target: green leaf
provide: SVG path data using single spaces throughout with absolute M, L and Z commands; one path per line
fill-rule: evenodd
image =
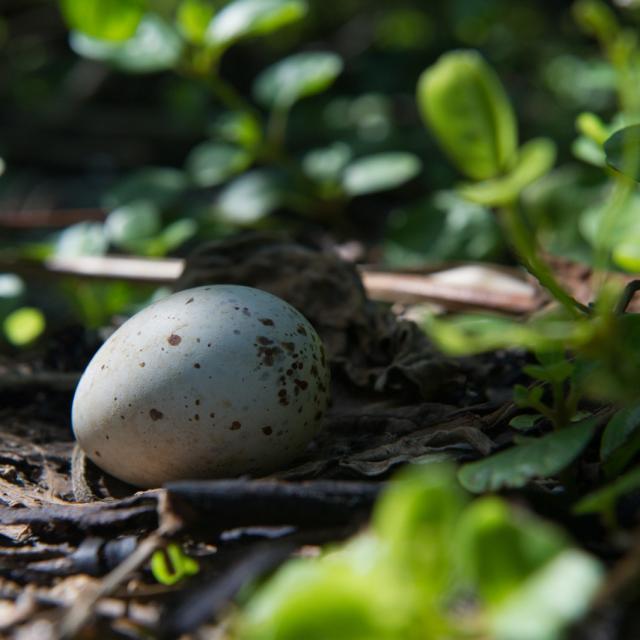
M 181 39 L 173 27 L 165 22 L 158 16 L 150 14 L 144 17 L 138 26 L 136 32 L 131 38 L 120 43 L 116 43 L 97 39 L 80 32 L 71 32 L 70 41 L 72 49 L 78 54 L 87 58 L 108 63 L 121 70 L 132 73 L 150 73 L 173 68 L 179 60 L 182 53 L 183 44 Z
M 195 44 L 199 45 L 204 42 L 207 29 L 215 13 L 215 6 L 213 0 L 182 0 L 177 10 L 176 18 L 176 22 L 181 33 L 187 40 Z
M 374 538 L 362 536 L 348 543 L 340 549 L 317 558 L 301 558 L 291 560 L 283 565 L 270 580 L 257 591 L 246 605 L 239 621 L 236 637 L 240 640 L 391 640 L 402 637 L 403 615 L 408 609 L 401 599 L 406 590 L 399 589 L 391 566 L 386 572 L 380 563 L 384 558 L 384 550 Z M 380 588 L 372 588 L 375 583 Z
M 393 209 L 387 219 L 387 226 L 384 236 L 384 262 L 393 267 L 408 268 L 446 261 L 475 261 L 499 258 L 503 247 L 501 233 L 496 218 L 488 209 L 467 201 L 453 191 L 437 193 L 432 197 Z
M 567 467 L 582 452 L 594 435 L 598 422 L 596 418 L 588 418 L 581 422 L 544 436 L 526 444 L 516 446 L 479 461 L 464 465 L 459 472 L 459 478 L 464 487 L 473 492 L 495 491 L 505 487 L 515 488 L 525 486 L 532 478 L 552 476 Z
M 161 209 L 177 203 L 189 185 L 184 173 L 177 169 L 158 167 L 146 167 L 129 175 L 114 185 L 105 195 L 102 203 L 105 208 L 112 209 L 136 201 L 145 200 L 154 204 Z
M 574 549 L 567 549 L 556 556 L 535 573 L 514 593 L 499 605 L 490 611 L 490 637 L 496 640 L 562 640 L 569 626 L 582 618 L 586 613 L 603 580 L 604 574 L 603 568 L 597 560 L 582 551 Z
M 228 112 L 219 118 L 215 125 L 214 130 L 215 134 L 227 142 L 235 144 L 250 150 L 255 149 L 261 141 L 262 137 L 262 132 L 260 124 L 256 118 L 252 114 L 245 112 Z
M 611 257 L 614 263 L 623 269 L 631 273 L 638 273 L 640 270 L 640 236 L 628 237 L 613 248 Z
M 525 143 L 519 150 L 514 166 L 503 176 L 473 184 L 465 184 L 460 186 L 458 190 L 462 196 L 473 202 L 487 206 L 498 206 L 515 202 L 525 188 L 548 173 L 553 166 L 556 156 L 556 147 L 552 140 L 545 138 L 538 138 Z
M 410 153 L 404 152 L 385 152 L 359 158 L 348 165 L 343 173 L 342 184 L 345 191 L 349 196 L 358 196 L 396 188 L 410 180 L 420 173 L 422 165 L 418 157 Z
M 225 47 L 242 38 L 266 35 L 303 18 L 307 11 L 307 4 L 301 0 L 234 0 L 223 8 L 213 19 L 210 23 L 206 33 L 206 39 L 209 44 Z
M 451 564 L 455 555 L 453 540 L 461 514 L 467 501 L 467 497 L 456 481 L 454 469 L 447 464 L 427 464 L 410 467 L 396 477 L 383 494 L 376 506 L 373 518 L 373 527 L 380 537 L 390 544 L 394 558 L 409 570 L 416 573 L 415 580 L 428 580 L 436 592 L 446 585 Z
M 574 510 L 576 514 L 602 513 L 610 519 L 615 509 L 616 502 L 626 494 L 640 489 L 640 468 L 635 468 L 619 478 L 614 482 L 584 497 L 575 505 Z
M 532 350 L 566 348 L 583 344 L 589 340 L 595 328 L 586 320 L 580 321 L 562 317 L 547 317 L 525 322 L 512 319 L 481 314 L 465 314 L 446 320 L 441 320 L 432 315 L 424 315 L 423 327 L 440 349 L 451 355 L 467 355 L 491 351 L 497 349 L 517 346 Z
M 482 600 L 489 606 L 495 606 L 510 596 L 532 575 L 566 547 L 568 542 L 559 529 L 524 512 L 513 509 L 504 501 L 496 497 L 487 497 L 477 500 L 467 507 L 456 528 L 456 539 L 460 556 L 461 567 L 470 583 L 475 585 Z
M 624 128 L 616 132 L 604 142 L 604 149 L 606 156 L 606 161 L 608 165 L 624 175 L 631 178 L 636 181 L 640 181 L 640 125 L 633 125 Z
M 536 414 L 524 414 L 513 417 L 509 423 L 509 426 L 519 431 L 526 431 L 535 427 L 539 423 L 544 420 L 543 416 Z
M 184 218 L 175 221 L 167 226 L 162 232 L 159 237 L 162 244 L 162 251 L 157 255 L 164 255 L 179 247 L 188 240 L 195 236 L 198 230 L 198 225 L 195 220 L 188 218 Z
M 43 313 L 38 309 L 31 307 L 21 307 L 8 315 L 3 322 L 3 331 L 8 341 L 13 345 L 19 347 L 24 347 L 34 342 L 44 331 L 46 323 Z
M 145 253 L 144 248 L 146 241 L 159 233 L 161 226 L 160 213 L 154 204 L 145 200 L 137 200 L 121 206 L 112 211 L 105 221 L 105 230 L 111 242 L 119 248 L 136 253 Z
M 224 221 L 242 225 L 249 225 L 257 222 L 275 210 L 283 202 L 283 196 L 279 179 L 277 175 L 267 170 L 254 170 L 237 178 L 227 185 L 219 195 L 216 208 L 219 218 Z
M 246 169 L 252 161 L 252 156 L 245 149 L 228 144 L 212 142 L 203 142 L 195 147 L 188 155 L 185 165 L 185 170 L 195 184 L 201 187 L 213 187 L 225 182 L 228 178 Z
M 577 23 L 585 32 L 598 38 L 605 46 L 613 44 L 619 34 L 620 28 L 615 14 L 609 6 L 600 0 L 578 0 L 572 7 L 574 16 Z
M 147 4 L 145 0 L 61 0 L 61 8 L 65 19 L 71 29 L 81 32 L 89 37 L 111 41 L 124 41 L 134 34 L 144 14 Z
M 571 151 L 576 158 L 588 164 L 598 167 L 604 167 L 606 163 L 606 156 L 603 147 L 592 140 L 584 136 L 579 136 L 572 144 Z
M 342 59 L 335 53 L 315 51 L 294 54 L 278 62 L 261 72 L 254 82 L 253 91 L 259 102 L 268 107 L 277 109 L 288 108 L 302 98 L 319 93 L 330 87 L 341 72 L 343 67 Z
M 65 257 L 65 258 L 89 255 L 103 255 L 106 251 L 108 247 L 108 239 L 102 223 L 81 222 L 67 228 L 58 235 L 55 245 L 54 254 L 57 257 Z
M 604 464 L 608 477 L 618 475 L 630 461 L 640 450 L 640 404 L 635 405 L 618 411 L 608 423 L 603 433 L 600 450 L 600 459 Z
M 417 97 L 419 109 L 425 121 L 430 127 L 440 145 L 460 171 L 475 180 L 484 180 L 496 177 L 509 167 L 515 156 L 517 148 L 517 131 L 515 117 L 504 88 L 494 71 L 476 51 L 454 51 L 445 54 L 431 67 L 422 74 L 418 82 Z
M 317 149 L 312 149 L 305 154 L 302 160 L 302 166 L 305 173 L 314 180 L 321 183 L 336 183 L 347 164 L 350 160 L 352 156 L 351 148 L 346 144 L 341 142 L 335 142 L 326 147 Z

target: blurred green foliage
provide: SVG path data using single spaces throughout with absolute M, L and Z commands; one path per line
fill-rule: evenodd
M 194 243 L 249 227 L 309 228 L 347 238 L 360 235 L 381 246 L 384 261 L 392 265 L 415 265 L 450 259 L 505 259 L 505 246 L 489 208 L 521 197 L 530 221 L 551 237 L 549 249 L 590 261 L 594 255 L 593 237 L 582 233 L 580 198 L 604 201 L 609 187 L 605 176 L 591 175 L 586 180 L 576 164 L 550 172 L 557 146 L 563 163 L 575 138 L 571 124 L 581 110 L 597 110 L 613 123 L 619 76 L 614 63 L 630 51 L 613 43 L 620 28 L 615 15 L 587 3 L 571 12 L 568 6 L 542 6 L 531 0 L 514 5 L 505 0 L 465 1 L 428 5 L 410 0 L 394 6 L 379 0 L 350 0 L 332 8 L 313 0 L 59 0 L 60 15 L 34 1 L 35 31 L 23 32 L 20 8 L 7 12 L 0 65 L 8 81 L 0 91 L 0 153 L 8 167 L 0 182 L 0 207 L 32 208 L 26 196 L 52 167 L 59 174 L 88 176 L 53 189 L 44 206 L 103 206 L 108 214 L 106 222 L 85 222 L 54 235 L 38 228 L 25 233 L 12 232 L 6 244 L 14 256 L 16 242 L 23 254 L 98 255 L 113 252 L 153 257 L 186 252 Z M 461 186 L 456 197 L 445 195 L 457 178 L 421 125 L 421 115 L 434 129 L 435 137 L 466 176 L 481 181 Z M 603 166 L 602 143 L 583 131 L 574 146 L 579 156 Z M 637 261 L 628 241 L 615 249 L 615 265 L 628 268 Z M 23 143 L 22 122 L 50 152 L 44 158 Z M 606 44 L 604 60 L 579 28 Z M 64 46 L 62 17 L 70 30 L 69 45 L 80 57 L 75 59 Z M 92 312 L 91 323 L 104 321 L 115 304 L 106 304 L 104 312 Z M 63 321 L 47 308 L 53 326 Z M 72 299 L 69 310 L 87 307 Z M 418 102 L 409 99 L 418 82 Z M 561 197 L 565 212 L 554 206 Z M 622 10 L 631 22 L 635 13 Z
M 376 506 L 371 528 L 343 545 L 325 550 L 319 557 L 292 559 L 252 594 L 244 604 L 235 623 L 233 637 L 244 640 L 345 639 L 374 639 L 491 638 L 497 640 L 553 640 L 563 638 L 568 627 L 585 613 L 601 581 L 602 568 L 593 557 L 573 547 L 564 534 L 550 524 L 517 509 L 498 497 L 486 497 L 471 503 L 456 483 L 453 469 L 437 465 L 426 465 L 406 470 L 394 479 Z

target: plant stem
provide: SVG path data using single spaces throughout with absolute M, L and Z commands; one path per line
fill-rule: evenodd
M 552 296 L 574 317 L 580 317 L 582 313 L 586 313 L 588 309 L 572 297 L 558 282 L 548 266 L 538 255 L 532 231 L 525 226 L 520 212 L 515 204 L 511 204 L 504 207 L 501 211 L 501 218 L 506 229 L 507 235 L 519 257 L 527 269 Z

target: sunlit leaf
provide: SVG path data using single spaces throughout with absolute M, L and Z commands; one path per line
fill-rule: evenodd
M 79 31 L 90 37 L 103 40 L 116 41 L 126 40 L 134 34 L 144 14 L 147 4 L 146 0 L 61 0 L 61 9 L 66 21 L 71 29 Z
M 106 251 L 108 247 L 108 239 L 102 223 L 81 222 L 67 228 L 58 235 L 55 245 L 54 251 L 54 255 L 58 257 L 72 257 L 88 255 L 103 255 Z
M 3 330 L 7 340 L 15 346 L 21 347 L 26 346 L 34 342 L 44 331 L 46 323 L 43 313 L 39 309 L 31 307 L 22 307 L 8 314 L 3 322 Z
M 164 253 L 167 253 L 179 247 L 188 240 L 195 236 L 198 230 L 198 225 L 195 220 L 188 218 L 184 218 L 175 221 L 167 226 L 162 232 L 160 236 L 162 240 L 163 244 Z
M 342 172 L 353 155 L 349 146 L 341 142 L 336 142 L 327 147 L 316 149 L 312 149 L 305 154 L 302 160 L 303 171 L 311 178 L 319 182 L 337 182 Z
M 218 198 L 216 210 L 220 219 L 229 222 L 242 225 L 255 223 L 275 210 L 282 202 L 282 193 L 278 176 L 266 170 L 255 170 L 236 178 L 223 189 Z
M 336 53 L 315 51 L 294 54 L 278 62 L 264 70 L 256 79 L 253 88 L 256 98 L 264 105 L 273 108 L 279 108 L 288 107 L 300 99 L 326 90 L 334 81 L 342 70 L 343 65 L 340 57 Z
M 145 241 L 159 233 L 161 226 L 160 213 L 154 204 L 146 200 L 134 200 L 117 208 L 110 213 L 105 222 L 105 230 L 111 242 L 117 247 L 134 252 L 141 252 Z
M 552 476 L 565 468 L 582 452 L 594 435 L 598 422 L 596 418 L 588 418 L 583 421 L 521 445 L 517 445 L 479 461 L 464 465 L 459 472 L 459 478 L 464 487 L 473 492 L 495 491 L 505 487 L 522 487 L 535 478 Z
M 196 185 L 203 187 L 212 187 L 220 184 L 233 175 L 242 171 L 251 164 L 252 156 L 243 148 L 223 143 L 209 142 L 203 142 L 195 147 L 190 153 L 186 160 L 185 167 L 187 173 Z
M 514 158 L 517 147 L 517 133 L 515 117 L 504 88 L 494 71 L 476 51 L 453 51 L 444 55 L 421 75 L 417 91 L 418 106 L 424 119 L 431 129 L 440 145 L 460 171 L 476 180 L 484 180 L 496 177 L 509 167 Z
M 522 511 L 517 511 L 504 501 L 496 497 L 485 497 L 475 501 L 467 507 L 456 528 L 456 539 L 461 567 L 470 581 L 474 584 L 484 603 L 493 606 L 502 602 L 512 594 L 532 575 L 567 546 L 568 541 L 559 529 Z
M 556 152 L 555 144 L 548 138 L 537 138 L 526 143 L 519 150 L 514 166 L 507 171 L 506 175 L 474 184 L 465 184 L 460 186 L 458 190 L 462 196 L 473 202 L 487 206 L 497 206 L 515 202 L 525 188 L 549 172 L 555 162 Z
M 238 145 L 250 150 L 255 148 L 261 141 L 262 133 L 260 124 L 254 115 L 246 112 L 228 112 L 219 118 L 215 125 L 214 131 L 216 135 L 225 141 Z
M 301 0 L 233 0 L 214 16 L 206 32 L 206 40 L 211 44 L 222 46 L 228 46 L 233 42 L 242 38 L 265 35 L 273 32 L 304 17 L 307 11 L 307 4 Z
M 148 73 L 173 68 L 181 56 L 183 44 L 181 39 L 173 27 L 154 14 L 150 14 L 145 16 L 139 24 L 134 35 L 130 38 L 120 43 L 116 43 L 97 39 L 77 31 L 71 34 L 70 43 L 75 52 L 82 56 L 110 64 L 121 70 L 133 73 Z
M 373 519 L 373 527 L 381 537 L 390 543 L 395 559 L 411 567 L 419 575 L 413 577 L 418 580 L 423 579 L 427 576 L 436 591 L 447 582 L 454 551 L 452 541 L 460 517 L 468 498 L 456 481 L 454 469 L 447 465 L 434 465 L 426 464 L 409 468 L 399 475 L 383 494 L 376 507 Z M 430 540 L 426 546 L 424 540 Z
M 426 315 L 423 321 L 423 326 L 439 348 L 451 355 L 467 355 L 485 352 L 497 349 L 517 346 L 534 350 L 567 348 L 572 345 L 584 344 L 593 335 L 594 327 L 587 321 L 576 321 L 561 317 L 553 317 L 541 318 L 527 322 L 508 318 L 481 314 L 467 314 L 443 321 L 431 315 Z
M 212 19 L 215 13 L 215 3 L 211 0 L 182 0 L 178 7 L 176 17 L 176 22 L 182 34 L 186 39 L 195 44 L 199 44 L 203 43 L 208 26 Z
M 602 582 L 604 575 L 603 568 L 595 558 L 577 549 L 567 549 L 559 554 L 539 570 L 507 599 L 490 612 L 491 639 L 500 640 L 561 640 L 566 637 L 566 629 L 585 615 Z
M 404 152 L 385 152 L 359 158 L 349 164 L 344 171 L 342 182 L 345 192 L 351 196 L 357 196 L 396 188 L 409 181 L 420 173 L 422 165 L 418 157 L 410 153 Z

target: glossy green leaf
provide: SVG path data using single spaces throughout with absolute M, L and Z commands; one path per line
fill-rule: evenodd
M 242 38 L 264 35 L 271 33 L 287 25 L 298 21 L 304 17 L 307 11 L 307 4 L 301 0 L 233 0 L 214 16 L 206 32 L 206 39 L 210 44 L 225 47 Z
M 496 640 L 563 640 L 570 625 L 581 619 L 587 612 L 604 578 L 603 568 L 595 558 L 577 549 L 567 549 L 557 555 L 540 569 L 508 598 L 490 611 L 490 637 Z
M 411 153 L 403 152 L 385 152 L 359 158 L 352 162 L 346 167 L 342 179 L 342 185 L 345 192 L 351 196 L 358 196 L 396 188 L 407 182 L 418 175 L 423 167 L 419 158 Z
M 264 105 L 271 108 L 287 108 L 302 98 L 319 93 L 330 87 L 341 72 L 343 67 L 342 59 L 336 53 L 315 51 L 294 54 L 278 62 L 264 70 L 255 80 L 253 90 L 255 97 Z
M 111 242 L 119 248 L 136 253 L 144 253 L 144 243 L 160 232 L 161 224 L 160 213 L 154 204 L 146 200 L 132 201 L 117 208 L 110 213 L 105 222 L 105 230 Z
M 136 201 L 145 200 L 154 204 L 161 209 L 177 203 L 188 186 L 188 181 L 184 173 L 178 169 L 159 167 L 148 167 L 131 173 L 114 185 L 105 195 L 102 203 L 105 208 L 112 209 Z
M 97 39 L 80 32 L 72 32 L 70 42 L 74 51 L 84 57 L 110 64 L 121 70 L 133 73 L 147 73 L 160 71 L 172 68 L 177 64 L 182 53 L 183 43 L 175 29 L 159 17 L 150 13 L 143 18 L 132 37 L 120 43 L 115 43 Z
M 187 173 L 196 185 L 202 187 L 211 187 L 219 185 L 232 176 L 246 169 L 252 161 L 252 156 L 243 148 L 223 143 L 209 142 L 203 142 L 195 147 L 189 154 L 186 160 L 185 167 Z
M 262 136 L 261 126 L 255 116 L 246 112 L 228 112 L 219 118 L 216 123 L 214 129 L 215 135 L 227 142 L 235 144 L 250 150 L 256 148 L 260 143 Z
M 549 138 L 537 138 L 526 143 L 520 148 L 514 166 L 503 176 L 473 184 L 464 184 L 458 188 L 459 193 L 470 201 L 487 206 L 498 206 L 515 202 L 525 188 L 548 173 L 552 169 L 556 156 L 556 146 Z
M 39 309 L 31 307 L 22 307 L 8 314 L 3 321 L 3 329 L 6 339 L 15 346 L 21 347 L 26 346 L 34 342 L 44 331 L 46 324 L 45 318 L 43 314 Z
M 219 218 L 223 221 L 241 225 L 251 224 L 255 223 L 275 210 L 283 202 L 283 196 L 278 176 L 267 170 L 254 170 L 235 179 L 224 188 L 218 198 L 216 209 Z
M 502 602 L 517 590 L 532 575 L 566 547 L 568 542 L 559 529 L 524 512 L 517 511 L 497 497 L 486 497 L 475 501 L 467 507 L 456 529 L 456 542 L 458 546 L 460 564 L 468 580 L 473 584 L 484 603 L 492 607 Z
M 459 478 L 464 487 L 473 492 L 495 491 L 507 487 L 514 488 L 524 486 L 534 478 L 551 476 L 561 471 L 577 458 L 592 438 L 598 423 L 596 418 L 589 418 L 581 422 L 541 437 L 525 444 L 515 446 L 486 458 L 463 466 L 459 473 Z
M 164 255 L 178 248 L 188 240 L 194 237 L 198 230 L 198 225 L 196 221 L 190 218 L 183 218 L 173 222 L 163 229 L 159 237 L 161 241 L 161 251 L 155 255 Z
M 417 92 L 418 106 L 425 121 L 431 129 L 440 145 L 460 171 L 475 180 L 484 180 L 496 177 L 508 168 L 514 159 L 517 148 L 517 131 L 515 117 L 505 90 L 495 72 L 476 51 L 453 51 L 444 55 L 420 76 Z
M 623 269 L 631 273 L 636 273 L 640 272 L 640 236 L 629 237 L 615 246 L 612 251 L 612 259 L 614 263 Z
M 234 636 L 239 640 L 374 640 L 394 640 L 404 625 L 399 619 L 408 610 L 401 598 L 405 591 L 397 588 L 392 566 L 388 572 L 381 566 L 385 551 L 374 538 L 360 536 L 340 549 L 319 558 L 295 559 L 285 564 L 251 599 L 246 606 Z M 381 586 L 376 589 L 372 588 L 373 583 Z
M 207 29 L 216 11 L 214 0 L 182 0 L 178 7 L 176 15 L 176 22 L 181 33 L 189 41 L 198 45 L 204 42 Z
M 337 183 L 342 172 L 352 157 L 352 152 L 350 148 L 347 144 L 340 142 L 335 142 L 329 146 L 309 151 L 303 156 L 302 165 L 303 169 L 308 176 L 314 180 L 321 183 Z
M 108 239 L 102 223 L 81 222 L 67 228 L 59 234 L 55 242 L 54 253 L 55 257 L 63 257 L 67 258 L 88 255 L 103 255 L 106 251 L 108 247 Z
M 147 4 L 146 0 L 61 0 L 61 8 L 65 19 L 70 28 L 93 38 L 110 41 L 123 41 L 133 36 L 145 12 Z
M 619 172 L 636 181 L 640 181 L 640 125 L 633 125 L 624 128 L 616 132 L 604 142 L 604 147 L 607 164 Z
M 458 522 L 468 498 L 456 481 L 454 468 L 444 465 L 425 464 L 409 468 L 398 475 L 381 497 L 374 512 L 373 525 L 376 532 L 390 544 L 395 558 L 416 573 L 415 581 L 428 577 L 433 589 L 437 591 L 445 586 L 455 551 L 451 545 Z M 426 546 L 424 540 L 430 540 Z

